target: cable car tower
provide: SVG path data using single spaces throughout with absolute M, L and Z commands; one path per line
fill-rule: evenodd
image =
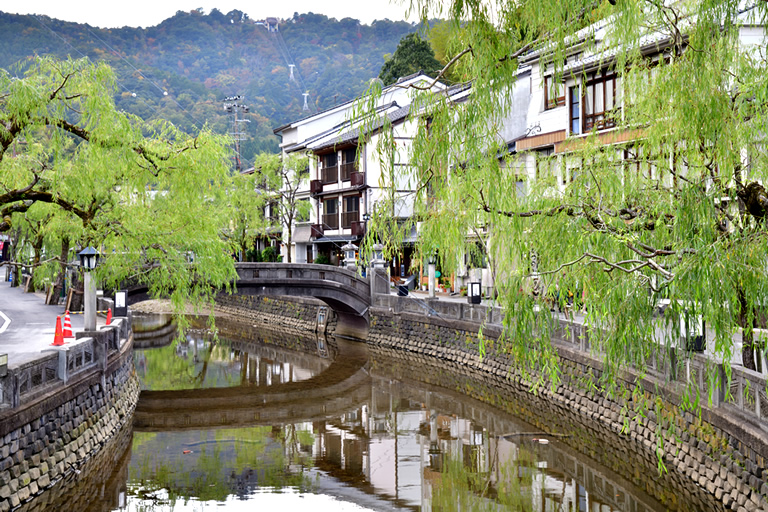
M 227 113 L 231 115 L 231 127 L 230 136 L 232 139 L 234 147 L 235 170 L 239 173 L 242 169 L 242 162 L 240 150 L 241 141 L 245 140 L 245 131 L 241 127 L 242 123 L 250 123 L 250 119 L 238 118 L 238 112 L 240 112 L 242 117 L 249 112 L 249 106 L 241 103 L 244 97 L 240 95 L 225 98 L 224 107 Z

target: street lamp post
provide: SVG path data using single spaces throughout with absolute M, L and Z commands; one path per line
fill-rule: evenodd
M 84 329 L 87 331 L 96 331 L 96 284 L 91 272 L 96 268 L 100 254 L 94 248 L 89 246 L 78 254 L 80 258 L 80 264 L 84 271 Z

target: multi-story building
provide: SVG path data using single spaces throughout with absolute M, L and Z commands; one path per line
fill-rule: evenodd
M 283 245 L 283 252 L 291 251 L 295 262 L 312 262 L 319 258 L 335 265 L 342 262 L 341 247 L 350 242 L 359 245 L 366 232 L 366 222 L 391 188 L 395 190 L 398 197 L 390 214 L 399 219 L 412 216 L 413 192 L 405 175 L 409 166 L 407 146 L 418 128 L 417 121 L 409 116 L 413 90 L 409 86 L 430 84 L 434 91 L 445 90 L 444 86 L 422 73 L 415 73 L 384 89 L 370 120 L 355 119 L 355 109 L 358 100 L 353 100 L 278 128 L 273 131 L 282 138 L 281 148 L 284 156 L 299 152 L 309 155 L 310 180 L 307 188 L 300 195 L 311 202 L 310 218 L 294 226 L 291 247 Z M 410 248 L 406 246 L 400 259 L 393 262 L 393 271 L 399 274 L 410 267 Z M 390 165 L 398 168 L 398 180 L 394 183 L 387 180 Z M 385 159 L 378 148 L 384 142 L 393 146 Z M 407 243 L 415 242 L 415 235 Z

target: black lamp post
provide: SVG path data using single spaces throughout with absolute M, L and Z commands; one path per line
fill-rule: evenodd
M 81 251 L 78 255 L 80 259 L 80 264 L 82 268 L 86 271 L 90 271 L 95 269 L 98 263 L 100 255 L 97 250 L 90 246 L 85 249 Z

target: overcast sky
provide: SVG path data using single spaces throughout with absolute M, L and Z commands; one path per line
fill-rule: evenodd
M 202 7 L 205 13 L 217 7 L 223 14 L 236 9 L 248 14 L 252 19 L 261 19 L 266 17 L 291 18 L 295 12 L 303 13 L 312 12 L 339 19 L 347 17 L 358 19 L 367 25 L 376 19 L 405 20 L 406 4 L 401 0 L 284 0 L 275 2 L 260 0 L 234 0 L 222 1 L 200 0 L 128 0 L 108 2 L 100 0 L 0 0 L 0 11 L 22 14 L 42 14 L 61 20 L 88 24 L 92 26 L 106 28 L 127 26 L 138 27 L 147 27 L 156 25 L 175 14 L 178 10 L 189 11 Z

